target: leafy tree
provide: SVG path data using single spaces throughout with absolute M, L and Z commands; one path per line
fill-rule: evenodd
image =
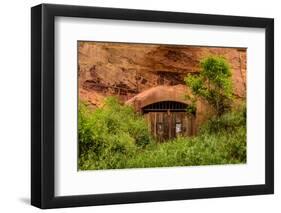
M 233 88 L 232 84 L 230 67 L 227 61 L 223 57 L 215 56 L 209 56 L 201 61 L 200 64 L 201 71 L 198 75 L 194 75 L 190 74 L 184 79 L 188 87 L 190 87 L 193 96 L 187 96 L 194 104 L 198 97 L 204 98 L 211 106 L 213 106 L 216 111 L 217 116 L 221 116 L 222 114 L 230 109 L 232 101 Z

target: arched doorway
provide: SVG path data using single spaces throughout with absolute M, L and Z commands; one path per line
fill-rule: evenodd
M 160 142 L 172 139 L 178 136 L 189 136 L 193 135 L 194 115 L 188 115 L 186 111 L 188 105 L 185 103 L 173 101 L 159 101 L 161 102 L 156 102 L 143 107 L 142 112 L 149 124 L 152 135 Z

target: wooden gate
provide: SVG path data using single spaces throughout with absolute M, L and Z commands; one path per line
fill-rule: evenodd
M 191 136 L 193 133 L 193 129 L 194 115 L 188 115 L 186 111 L 187 105 L 183 103 L 176 102 L 170 101 L 166 101 L 164 102 L 158 102 L 150 105 L 143 108 L 143 113 L 149 124 L 152 135 L 160 142 L 174 138 L 178 136 Z

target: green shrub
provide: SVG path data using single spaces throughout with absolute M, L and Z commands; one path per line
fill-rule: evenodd
M 202 128 L 198 136 L 191 138 L 180 137 L 162 144 L 156 144 L 151 146 L 150 148 L 136 154 L 133 158 L 127 159 L 126 168 L 164 167 L 177 166 L 215 165 L 218 164 L 229 164 L 246 163 L 246 129 L 245 108 L 227 113 L 218 118 L 214 118 L 207 122 Z
M 131 107 L 122 105 L 114 98 L 108 98 L 102 108 L 91 111 L 81 102 L 79 108 L 78 131 L 79 129 L 79 169 L 83 170 L 102 169 L 135 168 L 160 167 L 206 165 L 246 163 L 246 110 L 245 106 L 231 112 L 226 113 L 219 117 L 215 117 L 204 124 L 196 137 L 179 137 L 164 143 L 154 143 L 150 136 L 148 126 L 143 118 L 139 115 L 135 113 Z
M 154 150 L 146 150 L 142 153 L 138 153 L 134 158 L 131 158 L 127 161 L 126 168 L 136 168 L 159 167 L 186 166 L 206 165 L 246 163 L 246 138 L 245 129 L 241 128 L 236 132 L 232 134 L 210 135 L 203 135 L 191 139 L 185 138 L 179 138 L 163 144 L 157 145 Z
M 238 128 L 243 127 L 247 128 L 246 127 L 246 109 L 245 104 L 240 105 L 237 109 L 223 115 L 220 117 L 216 117 L 212 118 L 204 125 L 200 128 L 200 134 L 202 134 L 206 133 L 210 134 L 214 133 L 217 134 L 221 132 L 225 132 L 229 134 L 230 134 Z
M 92 111 L 88 110 L 84 103 L 80 103 L 79 106 L 78 126 L 79 148 L 79 165 L 80 169 L 91 169 L 114 168 L 120 168 L 121 159 L 130 157 L 134 155 L 137 149 L 143 148 L 151 142 L 148 126 L 143 118 L 135 113 L 131 107 L 121 105 L 116 98 L 111 97 L 106 99 L 103 107 Z

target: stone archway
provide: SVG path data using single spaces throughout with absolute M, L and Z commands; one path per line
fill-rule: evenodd
M 175 138 L 180 135 L 183 136 L 190 136 L 194 134 L 194 126 L 195 116 L 187 114 L 186 109 L 189 103 L 185 98 L 186 93 L 187 95 L 187 90 L 186 86 L 182 85 L 178 85 L 174 86 L 157 86 L 149 89 L 137 95 L 131 99 L 126 102 L 126 104 L 132 105 L 136 110 L 143 114 L 149 125 L 150 126 L 151 134 L 160 142 Z
M 150 104 L 151 104 L 163 101 L 173 101 L 186 104 L 190 104 L 190 103 L 185 97 L 185 95 L 189 93 L 188 88 L 184 85 L 176 85 L 174 86 L 157 86 L 144 91 L 138 94 L 132 98 L 127 101 L 126 104 L 133 106 L 137 111 L 139 111 L 144 107 Z

